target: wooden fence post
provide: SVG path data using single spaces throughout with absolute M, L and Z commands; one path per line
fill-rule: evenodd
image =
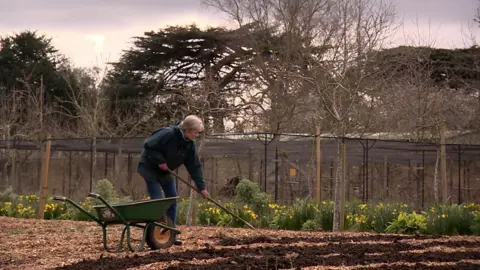
M 321 203 L 321 150 L 320 145 L 321 141 L 320 134 L 320 128 L 319 124 L 316 128 L 315 137 L 316 135 L 316 203 L 319 204 Z
M 442 199 L 444 203 L 447 203 L 448 197 L 448 185 L 447 180 L 446 159 L 446 144 L 445 146 L 446 141 L 445 137 L 446 129 L 446 124 L 444 121 L 441 126 L 440 136 L 441 140 L 441 153 L 440 157 L 441 177 L 442 185 L 443 187 L 442 192 L 443 194 Z
M 51 151 L 51 135 L 49 134 L 48 133 L 46 141 L 42 143 L 42 152 L 41 183 L 40 195 L 39 206 L 38 216 L 39 220 L 44 218 L 44 213 L 46 198 L 48 187 L 48 180 L 49 170 Z

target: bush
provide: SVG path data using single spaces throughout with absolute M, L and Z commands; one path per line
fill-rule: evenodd
M 175 222 L 179 225 L 185 225 L 186 223 L 187 214 L 188 210 L 188 206 L 190 201 L 191 200 L 188 198 L 179 200 L 177 206 L 177 222 Z
M 9 187 L 5 189 L 6 190 L 0 192 L 0 202 L 12 202 L 17 200 L 18 195 L 13 192 L 13 189 L 10 185 Z
M 434 205 L 424 212 L 418 214 L 412 211 L 407 204 L 397 203 L 359 204 L 355 202 L 348 202 L 345 208 L 345 230 L 353 229 L 357 231 L 363 231 L 412 234 L 435 234 L 439 235 L 460 234 L 480 234 L 480 205 L 473 203 L 458 205 Z M 271 202 L 270 195 L 261 192 L 257 184 L 245 179 L 240 182 L 236 189 L 234 201 L 218 202 L 232 212 L 256 227 L 295 230 L 316 230 L 331 231 L 333 224 L 333 201 L 323 201 L 320 205 L 304 200 L 296 200 L 293 205 L 280 205 Z M 10 188 L 0 193 L 0 216 L 5 216 L 26 218 L 35 217 L 38 210 L 39 197 L 35 195 L 16 195 Z M 200 201 L 197 206 L 197 224 L 204 225 L 239 227 L 246 226 L 243 222 L 233 217 L 209 201 Z M 46 202 L 44 219 L 51 219 L 90 220 L 90 218 L 78 209 L 67 204 L 54 201 L 52 197 L 48 197 Z M 94 191 L 112 203 L 130 200 L 129 196 L 122 198 L 117 194 L 112 184 L 107 180 L 101 180 L 95 183 Z M 189 199 L 179 201 L 177 224 L 185 224 L 186 215 Z M 97 200 L 88 197 L 79 203 L 91 215 L 97 216 L 92 205 L 99 204 Z
M 306 226 L 307 226 L 311 229 L 315 228 L 320 230 L 321 226 L 319 219 L 320 213 L 318 208 L 313 203 L 303 200 L 297 200 L 291 207 L 285 208 L 278 208 L 279 210 L 275 211 L 274 219 L 273 219 L 271 227 L 283 229 L 296 230 L 300 230 Z M 308 221 L 307 225 L 304 224 Z
M 265 209 L 267 209 L 268 204 L 271 203 L 271 195 L 260 191 L 258 184 L 246 179 L 240 181 L 235 190 L 235 199 L 237 203 L 241 204 L 245 204 L 249 206 L 255 213 L 262 214 Z
M 326 231 L 332 231 L 333 229 L 333 219 L 334 205 L 333 201 L 322 201 L 321 205 L 319 207 L 319 211 L 318 215 L 316 219 L 317 219 L 320 226 L 321 230 Z
M 473 234 L 480 235 L 480 214 L 476 214 L 473 219 L 472 226 L 471 224 L 470 228 Z
M 109 203 L 112 203 L 127 202 L 132 200 L 128 197 L 120 197 L 118 193 L 116 191 L 114 186 L 110 181 L 106 179 L 101 179 L 103 180 L 98 180 L 95 184 L 93 191 L 98 194 L 102 197 Z
M 422 234 L 426 233 L 427 222 L 425 216 L 421 214 L 417 214 L 416 212 L 411 213 L 401 212 L 397 218 L 386 228 L 386 233 L 413 234 Z
M 427 225 L 428 234 L 445 235 L 468 234 L 472 234 L 472 230 L 471 226 L 474 222 L 474 215 L 470 208 L 470 205 L 465 205 L 436 205 L 432 206 L 427 214 L 426 212 L 428 222 Z
M 351 214 L 347 216 L 345 224 L 352 228 L 356 231 L 370 231 L 380 233 L 385 232 L 386 228 L 397 218 L 400 212 L 410 212 L 408 205 L 399 203 L 383 203 L 381 202 L 375 205 L 371 204 L 360 204 L 356 207 L 351 207 Z
M 312 220 L 308 220 L 303 223 L 301 230 L 306 231 L 316 231 L 321 229 L 321 228 L 317 222 L 318 221 Z
M 220 209 L 210 202 L 205 202 L 207 203 L 200 203 L 198 206 L 197 210 L 197 214 L 198 224 L 210 226 L 211 225 L 216 225 L 220 222 L 222 215 L 221 209 Z M 186 210 L 188 209 L 188 205 L 187 204 Z

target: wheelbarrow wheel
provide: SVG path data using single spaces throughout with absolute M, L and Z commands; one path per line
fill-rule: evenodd
M 163 228 L 159 226 L 157 226 L 152 223 L 147 229 L 145 242 L 152 250 L 165 249 L 170 247 L 174 244 L 176 237 L 176 233 L 168 229 Z M 161 220 L 156 222 L 171 227 L 175 226 L 174 225 L 171 219 L 166 216 Z

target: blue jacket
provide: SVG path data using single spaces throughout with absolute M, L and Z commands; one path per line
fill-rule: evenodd
M 176 125 L 170 125 L 169 127 L 158 129 L 149 137 L 144 142 L 144 146 L 141 154 L 140 163 L 142 163 L 159 174 L 168 174 L 168 172 L 161 170 L 158 165 L 165 162 L 172 171 L 184 164 L 186 168 L 199 190 L 205 189 L 206 185 L 204 181 L 202 167 L 198 155 L 196 147 L 194 142 L 187 139 L 184 135 L 182 130 Z

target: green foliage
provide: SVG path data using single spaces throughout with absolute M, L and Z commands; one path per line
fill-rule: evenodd
M 376 232 L 384 232 L 389 225 L 397 218 L 399 212 L 410 212 L 411 210 L 407 204 L 393 203 L 387 204 L 380 203 L 371 207 L 371 211 L 369 215 L 368 223 L 370 224 L 370 230 Z
M 199 204 L 198 211 L 198 223 L 202 225 L 215 225 L 219 226 L 240 227 L 245 227 L 246 225 L 241 221 L 233 217 L 228 213 L 218 207 L 212 203 L 207 201 Z M 258 215 L 249 208 L 248 205 L 240 205 L 234 202 L 228 202 L 223 205 L 225 208 L 249 223 L 258 225 Z
M 37 216 L 39 205 L 39 198 L 36 194 L 20 196 L 14 195 L 10 188 L 3 192 L 4 196 L 3 198 L 14 198 L 9 201 L 0 202 L 0 216 L 4 216 L 28 218 L 32 218 Z M 65 203 L 56 201 L 51 196 L 46 198 L 44 213 L 44 219 L 58 219 L 81 220 L 85 221 L 91 219 L 87 215 L 76 208 Z M 97 181 L 94 187 L 94 192 L 100 194 L 107 202 L 112 203 L 125 202 L 130 201 L 130 197 L 120 197 L 116 192 L 112 183 L 105 179 L 103 180 Z M 86 198 L 78 204 L 92 215 L 96 216 L 93 206 L 101 203 L 89 197 Z
M 89 221 L 91 220 L 89 216 L 84 213 L 73 206 L 69 205 L 68 206 L 64 204 L 65 207 L 63 213 L 60 214 L 59 219 L 77 220 L 80 221 Z M 80 202 L 80 206 L 86 211 L 94 216 L 97 216 L 95 211 L 94 211 L 93 207 L 95 203 L 93 199 L 89 197 L 87 197 L 84 201 Z
M 301 230 L 306 231 L 316 231 L 321 229 L 321 228 L 318 223 L 314 220 L 306 220 L 302 225 Z
M 4 190 L 0 192 L 0 202 L 9 202 L 16 201 L 16 200 L 18 196 L 13 192 L 13 188 L 10 186 Z
M 5 216 L 27 218 L 32 218 L 36 217 L 38 212 L 39 206 L 39 197 L 36 195 L 26 195 L 24 196 L 15 196 L 15 199 L 11 201 L 1 202 L 0 205 L 0 216 Z M 50 197 L 45 201 L 44 216 L 45 219 L 55 219 L 59 218 L 64 210 L 65 212 L 65 207 L 63 204 L 59 204 L 52 200 L 54 199 Z
M 427 226 L 429 233 L 433 234 L 442 235 L 471 234 L 472 232 L 472 225 L 474 222 L 476 212 L 480 210 L 480 207 L 474 204 L 463 204 L 459 205 L 433 205 L 426 214 L 428 222 Z
M 37 91 L 41 81 L 47 90 L 46 103 L 52 104 L 57 101 L 70 101 L 70 86 L 64 79 L 62 75 L 68 73 L 68 68 L 69 64 L 66 58 L 59 53 L 57 49 L 53 46 L 51 38 L 36 33 L 31 31 L 24 31 L 16 34 L 0 38 L 0 86 L 3 86 L 7 94 L 16 89 L 30 89 Z M 63 107 L 70 107 L 66 102 Z
M 270 204 L 269 208 L 274 210 L 273 218 L 270 224 L 270 228 L 278 229 L 301 230 L 305 226 L 305 222 L 310 221 L 310 225 L 315 224 L 315 228 L 321 228 L 321 213 L 317 207 L 317 206 L 310 202 L 301 200 L 297 200 L 291 207 L 279 206 L 275 204 Z
M 317 218 L 320 226 L 321 230 L 326 231 L 332 231 L 333 229 L 333 215 L 334 205 L 332 201 L 323 201 L 319 207 L 319 214 Z
M 426 219 L 424 215 L 418 214 L 416 212 L 408 213 L 404 212 L 400 212 L 397 218 L 386 228 L 386 233 L 413 234 L 423 234 L 427 232 L 427 224 Z
M 205 82 L 215 84 L 215 95 L 209 95 L 206 101 L 210 107 L 215 108 L 221 106 L 226 109 L 230 106 L 235 106 L 227 101 L 238 95 L 242 83 L 246 82 L 251 73 L 246 72 L 248 66 L 246 62 L 250 59 L 252 52 L 240 49 L 243 41 L 239 36 L 241 33 L 221 28 L 210 28 L 203 30 L 194 25 L 186 26 L 172 26 L 154 31 L 145 32 L 143 36 L 134 37 L 132 48 L 124 52 L 118 62 L 113 64 L 113 69 L 107 73 L 105 84 L 105 91 L 107 98 L 113 101 L 111 110 L 121 115 L 127 115 L 134 111 L 143 111 L 148 114 L 153 105 L 155 114 L 151 119 L 161 119 L 165 123 L 179 118 L 186 111 L 196 103 L 205 105 L 204 98 L 197 99 L 196 89 L 203 89 Z M 173 103 L 176 109 L 172 112 L 169 108 Z M 218 117 L 217 113 L 209 112 L 214 118 Z M 209 78 L 214 78 L 216 82 L 209 82 Z M 224 116 L 225 112 L 221 112 L 219 116 Z M 155 95 L 162 97 L 154 99 Z M 231 68 L 230 72 L 224 71 Z
M 220 209 L 215 206 L 215 205 L 208 201 L 204 203 L 200 203 L 197 211 L 198 215 L 199 222 L 200 224 L 209 226 L 210 225 L 218 225 L 222 217 L 222 214 Z
M 235 190 L 235 198 L 237 203 L 249 205 L 255 212 L 260 213 L 271 201 L 271 195 L 260 191 L 258 184 L 246 179 L 240 181 Z
M 178 201 L 177 212 L 177 223 L 178 225 L 182 225 L 186 224 L 186 220 L 187 214 L 188 206 L 190 202 L 189 198 L 185 199 L 181 199 Z
M 115 189 L 114 185 L 107 179 L 101 179 L 103 180 L 98 180 L 95 184 L 94 188 L 94 192 L 98 194 L 106 200 L 107 202 L 112 203 L 126 202 L 131 201 L 129 197 L 125 197 L 121 198 Z
M 472 224 L 471 224 L 470 228 L 473 234 L 478 235 L 480 235 L 480 214 L 475 214 L 473 220 Z
M 351 210 L 346 212 L 350 213 L 346 217 L 346 221 L 347 227 L 351 228 L 356 231 L 361 231 L 384 232 L 389 225 L 397 218 L 400 212 L 410 212 L 408 205 L 399 203 L 383 203 L 381 202 L 377 204 L 360 204 L 355 207 L 351 207 Z
M 358 204 L 350 201 L 346 204 L 345 219 L 345 229 L 365 232 L 444 235 L 461 234 L 465 235 L 480 234 L 480 204 L 471 203 L 459 205 L 433 205 L 428 211 L 417 213 L 406 204 L 396 203 Z M 257 184 L 247 180 L 243 180 L 236 190 L 236 198 L 231 201 L 217 201 L 227 209 L 256 227 L 276 229 L 315 231 L 331 231 L 333 223 L 333 201 L 324 201 L 319 204 L 303 200 L 297 200 L 291 205 L 280 205 L 271 202 L 269 197 L 260 191 Z M 197 216 L 196 225 L 214 226 L 245 227 L 243 222 L 235 218 L 211 202 L 202 200 L 197 203 Z M 18 196 L 8 195 L 16 199 L 0 203 L 0 216 L 27 218 L 35 217 L 38 210 L 38 203 L 39 199 L 37 195 L 22 195 Z M 45 219 L 91 220 L 88 216 L 74 207 L 69 207 L 64 203 L 58 203 L 50 197 L 46 200 L 45 213 Z M 96 182 L 95 191 L 111 202 L 127 201 L 116 193 L 112 184 L 106 180 Z M 179 201 L 178 214 L 178 224 L 185 224 L 189 199 Z M 99 202 L 88 197 L 79 204 L 87 211 L 95 216 L 93 206 Z M 3 193 L 13 194 L 12 190 Z
M 51 38 L 31 31 L 25 31 L 0 38 L 0 98 L 6 108 L 11 108 L 7 115 L 10 122 L 10 130 L 12 134 L 20 133 L 24 134 L 27 130 L 28 136 L 36 136 L 37 123 L 32 118 L 34 111 L 30 112 L 33 104 L 37 102 L 43 87 L 43 105 L 49 117 L 44 118 L 45 126 L 52 125 L 59 130 L 66 130 L 76 132 L 71 128 L 78 128 L 78 124 L 86 120 L 78 115 L 91 113 L 89 108 L 84 105 L 91 101 L 93 96 L 98 95 L 93 74 L 86 68 L 77 68 L 53 46 Z M 79 131 L 84 132 L 85 128 Z
M 122 197 L 117 193 L 113 184 L 107 179 L 97 180 L 93 188 L 93 191 L 101 196 L 109 203 L 116 203 L 127 202 L 131 201 L 131 197 Z M 82 220 L 84 221 L 91 220 L 89 216 L 74 207 L 69 205 L 65 205 L 66 210 L 59 213 L 59 218 L 62 219 Z M 87 197 L 84 201 L 80 202 L 80 206 L 85 210 L 94 216 L 96 216 L 96 212 L 93 208 L 94 205 L 103 205 L 100 201 Z
M 379 73 L 394 79 L 399 79 L 402 75 L 410 73 L 406 72 L 414 66 L 420 72 L 424 73 L 426 77 L 430 77 L 435 84 L 446 86 L 452 88 L 461 88 L 469 84 L 479 80 L 475 65 L 479 60 L 479 56 L 480 48 L 476 47 L 457 49 L 452 50 L 448 49 L 423 47 L 405 46 L 401 46 L 383 50 L 380 52 L 375 52 L 375 56 L 371 58 L 373 61 L 370 68 L 377 66 L 382 63 L 383 70 Z M 399 74 L 399 76 L 391 76 L 394 74 Z M 417 61 L 421 59 L 425 61 Z
M 62 59 L 59 56 L 56 49 L 51 44 L 51 40 L 45 36 L 39 35 L 35 32 L 27 31 L 4 37 L 0 39 L 0 83 L 6 87 L 7 91 L 15 88 L 22 89 L 26 86 L 21 82 L 25 80 L 29 83 L 40 82 L 40 76 L 43 76 L 45 86 L 49 89 L 57 89 L 60 82 L 60 78 L 55 72 Z M 24 73 L 29 74 L 28 78 L 22 75 Z

